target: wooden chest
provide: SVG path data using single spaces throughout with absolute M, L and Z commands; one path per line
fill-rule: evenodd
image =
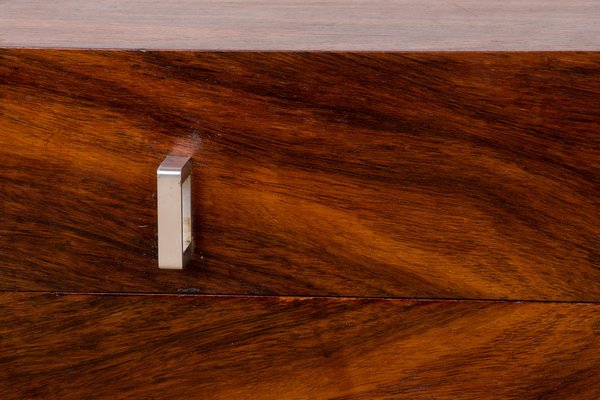
M 600 3 L 544 1 L 504 2 L 458 0 L 451 3 L 379 0 L 371 2 L 303 1 L 61 1 L 50 3 L 28 0 L 0 5 L 0 399 L 50 398 L 347 399 L 600 399 Z M 191 157 L 193 259 L 182 271 L 157 268 L 157 168 L 167 156 Z

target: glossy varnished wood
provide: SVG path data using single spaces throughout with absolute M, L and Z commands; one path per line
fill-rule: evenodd
M 451 50 L 600 50 L 600 2 L 592 0 L 525 0 L 500 2 L 493 0 L 379 0 L 359 1 L 337 0 L 263 0 L 259 1 L 237 0 L 220 1 L 208 0 L 172 0 L 168 1 L 146 0 L 57 0 L 50 2 L 36 0 L 0 1 L 0 47 L 85 48 L 223 50 L 356 50 L 364 51 Z
M 0 290 L 112 291 L 424 297 L 447 298 L 493 298 L 600 301 L 600 178 L 600 53 L 230 53 L 6 50 L 0 51 Z M 196 261 L 184 272 L 159 271 L 156 264 L 156 167 L 168 153 L 194 157 Z
M 81 399 L 101 398 L 300 399 L 594 399 L 600 394 L 600 306 L 588 304 L 556 304 L 464 301 L 460 302 L 379 300 L 142 296 L 116 296 L 0 294 L 0 396 L 4 399 L 40 398 Z

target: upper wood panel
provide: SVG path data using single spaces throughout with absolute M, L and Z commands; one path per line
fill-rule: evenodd
M 432 54 L 110 52 L 94 51 L 5 50 L 0 53 L 0 290 L 32 290 L 174 292 L 519 299 L 600 301 L 600 53 L 444 53 Z M 168 153 L 193 157 L 195 233 L 197 253 L 194 264 L 184 272 L 158 270 L 156 258 L 156 168 Z
M 192 296 L 108 296 L 0 294 L 0 398 L 5 399 L 272 399 L 503 399 L 596 400 L 600 392 L 600 305 L 484 302 L 415 302 L 391 300 L 243 298 Z
M 37 0 L 0 1 L 0 47 L 86 48 L 224 50 L 383 50 L 387 51 L 458 50 L 600 50 L 600 2 L 592 0 L 534 0 L 512 1 L 480 0 L 429 1 L 415 0 L 373 0 L 369 1 L 321 0 L 247 1 L 177 0 L 173 1 L 59 0 L 50 2 Z

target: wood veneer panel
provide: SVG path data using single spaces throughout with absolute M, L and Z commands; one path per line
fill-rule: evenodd
M 118 291 L 472 298 L 600 301 L 600 53 L 219 53 L 5 50 L 0 53 L 0 290 Z M 156 265 L 155 169 L 167 154 L 188 155 L 194 157 L 194 204 L 197 252 L 195 263 L 184 272 L 159 270 Z
M 0 397 L 5 398 L 181 398 L 222 399 L 242 398 L 279 399 L 383 399 L 396 398 L 425 399 L 435 398 L 454 399 L 593 399 L 600 393 L 600 305 L 499 302 L 473 302 L 330 299 L 251 298 L 188 296 L 116 296 L 0 294 Z
M 6 47 L 168 49 L 211 50 L 382 50 L 390 51 L 433 50 L 600 50 L 600 3 L 592 0 L 526 0 L 501 2 L 490 0 L 454 0 L 450 2 L 418 0 L 381 0 L 359 1 L 333 0 L 272 0 L 260 1 L 234 0 L 223 1 L 203 0 L 172 0 L 168 1 L 144 0 L 57 0 L 50 3 L 36 0 L 0 1 L 0 46 Z

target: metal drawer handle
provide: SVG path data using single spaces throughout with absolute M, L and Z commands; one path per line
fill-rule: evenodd
M 158 263 L 160 269 L 182 269 L 192 257 L 193 249 L 191 203 L 191 159 L 187 157 L 167 156 L 157 169 L 157 200 L 158 222 Z

